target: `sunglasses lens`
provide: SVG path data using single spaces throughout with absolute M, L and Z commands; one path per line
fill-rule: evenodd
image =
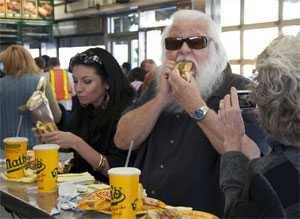
M 207 45 L 208 41 L 206 37 L 202 36 L 203 37 L 198 37 L 188 38 L 187 41 L 188 46 L 192 49 L 202 49 L 206 47 L 207 47 Z
M 169 37 L 167 38 L 165 38 L 165 48 L 168 50 L 176 50 L 180 49 L 183 43 L 183 41 L 184 40 L 175 38 Z

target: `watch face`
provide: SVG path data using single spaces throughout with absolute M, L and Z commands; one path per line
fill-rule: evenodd
M 199 121 L 203 120 L 207 113 L 208 109 L 208 108 L 204 106 L 205 107 L 202 107 L 198 109 L 197 109 L 193 112 L 191 114 L 192 118 L 198 121 Z
M 196 120 L 197 119 L 202 119 L 204 115 L 204 112 L 200 109 L 196 110 L 195 110 L 194 114 L 195 113 Z

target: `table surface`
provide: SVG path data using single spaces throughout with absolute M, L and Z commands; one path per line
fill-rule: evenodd
M 112 217 L 98 212 L 94 212 L 68 211 L 61 210 L 60 214 L 55 215 L 51 217 L 51 210 L 56 207 L 58 194 L 57 192 L 49 193 L 41 193 L 37 191 L 36 184 L 32 183 L 26 183 L 10 182 L 6 181 L 0 177 L 0 197 L 1 205 L 25 218 L 44 218 L 71 219 L 107 219 Z

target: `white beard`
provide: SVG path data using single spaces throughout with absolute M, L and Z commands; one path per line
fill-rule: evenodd
M 223 74 L 222 74 L 224 69 L 220 69 L 219 57 L 216 56 L 218 55 L 214 55 L 210 57 L 209 57 L 207 61 L 205 62 L 199 62 L 197 71 L 195 74 L 195 78 L 196 82 L 199 92 L 204 100 L 206 101 L 218 87 L 219 87 L 223 80 Z M 175 113 L 180 113 L 184 111 L 184 109 L 177 103 L 175 99 L 174 100 L 165 110 L 165 111 Z

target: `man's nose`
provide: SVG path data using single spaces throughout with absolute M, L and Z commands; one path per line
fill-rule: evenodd
M 187 43 L 185 42 L 184 41 L 179 51 L 180 52 L 184 54 L 187 53 L 189 53 L 191 50 Z

